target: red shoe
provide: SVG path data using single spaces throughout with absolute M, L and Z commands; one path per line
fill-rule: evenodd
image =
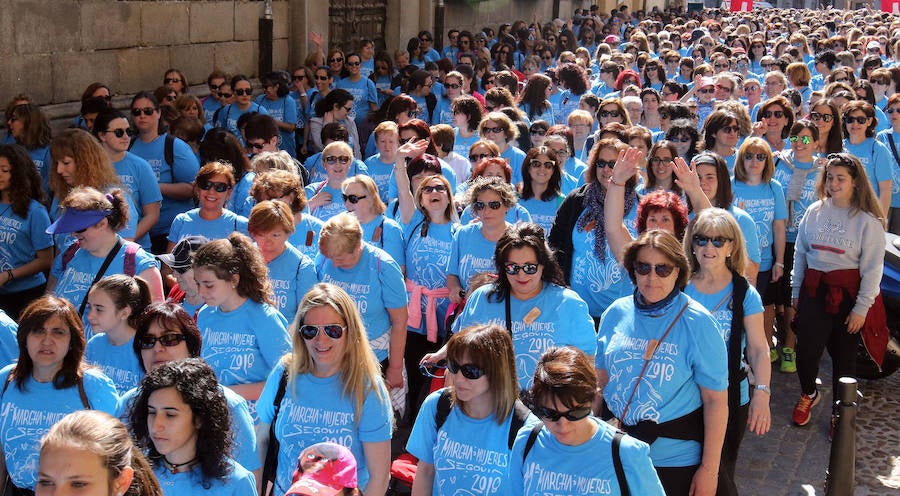
M 817 405 L 822 396 L 818 394 L 813 398 L 802 393 L 801 396 L 794 408 L 792 418 L 794 423 L 799 426 L 804 426 L 810 421 L 811 415 L 810 411 L 813 406 Z

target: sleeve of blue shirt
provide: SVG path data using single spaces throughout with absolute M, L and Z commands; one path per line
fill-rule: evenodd
M 408 452 L 416 457 L 421 461 L 434 465 L 434 448 L 437 441 L 437 429 L 435 417 L 436 413 L 437 403 L 443 389 L 429 394 L 422 404 L 419 411 L 409 437 L 406 448 Z
M 255 405 L 257 415 L 261 423 L 265 424 L 269 424 L 273 421 L 275 412 L 273 403 L 275 398 L 282 375 L 285 369 L 285 365 L 279 359 L 267 377 L 265 385 Z
M 401 266 L 405 266 L 405 245 L 403 237 L 403 230 L 397 222 L 389 218 L 386 218 L 383 227 L 383 249 Z
M 405 285 L 405 279 L 398 263 L 388 256 L 385 256 L 383 251 L 378 255 L 381 256 L 379 274 L 379 281 L 383 287 L 381 288 L 383 301 L 386 309 L 393 309 L 407 306 L 408 302 L 408 296 Z
M 103 411 L 111 415 L 115 415 L 117 410 L 118 400 L 118 396 L 113 381 L 97 369 L 90 369 L 83 374 L 83 382 L 85 391 L 92 409 Z

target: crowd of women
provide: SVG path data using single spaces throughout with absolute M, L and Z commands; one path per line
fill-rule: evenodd
M 0 434 L 7 494 L 63 494 L 64 487 L 89 487 L 93 494 L 306 494 L 329 487 L 336 494 L 385 494 L 390 483 L 391 441 L 398 425 L 412 426 L 406 450 L 418 460 L 412 494 L 602 494 L 737 495 L 736 461 L 745 431 L 763 436 L 775 422 L 770 409 L 772 369 L 798 374 L 801 393 L 790 420 L 803 427 L 826 392 L 816 390 L 819 360 L 827 348 L 837 377 L 854 375 L 861 340 L 877 363 L 883 355 L 884 311 L 879 294 L 885 229 L 900 233 L 900 95 L 900 22 L 893 16 L 842 12 L 630 12 L 625 6 L 601 17 L 596 9 L 544 25 L 522 21 L 475 33 L 450 29 L 443 54 L 430 47 L 435 37 L 425 30 L 392 55 L 363 40 L 358 52 L 324 51 L 319 33 L 309 36 L 317 49 L 300 68 L 263 75 L 256 99 L 251 78 L 214 71 L 207 78 L 208 98 L 194 97 L 182 71 L 168 70 L 158 90 L 136 93 L 125 114 L 111 107 L 112 90 L 101 82 L 88 86 L 72 128 L 53 136 L 45 114 L 23 93 L 8 104 L 0 162 L 0 350 L 3 356 Z

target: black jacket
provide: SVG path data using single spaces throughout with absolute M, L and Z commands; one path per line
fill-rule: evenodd
M 555 256 L 563 271 L 568 286 L 570 279 L 574 249 L 572 234 L 576 226 L 578 218 L 584 210 L 584 201 L 590 184 L 585 184 L 572 192 L 564 199 L 558 210 L 549 234 L 548 242 L 554 251 Z

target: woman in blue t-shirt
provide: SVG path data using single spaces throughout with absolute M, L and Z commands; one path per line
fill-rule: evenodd
M 565 197 L 561 190 L 563 173 L 561 163 L 552 149 L 544 145 L 530 149 L 523 161 L 521 173 L 523 180 L 520 190 L 519 205 L 527 210 L 532 220 L 543 228 L 545 233 L 549 234 L 558 209 Z
M 171 253 L 176 243 L 189 236 L 200 235 L 212 240 L 226 238 L 233 232 L 247 233 L 247 219 L 224 207 L 231 197 L 235 184 L 231 165 L 217 161 L 208 163 L 201 168 L 194 182 L 194 188 L 195 194 L 199 200 L 199 207 L 177 215 L 172 223 L 168 237 L 169 243 L 166 253 Z
M 188 358 L 163 365 L 149 372 L 142 382 L 131 411 L 130 424 L 136 442 L 147 454 L 165 496 L 188 494 L 243 495 L 255 493 L 256 483 L 254 475 L 231 458 L 232 444 L 228 407 L 214 372 L 201 358 Z
M 50 168 L 53 164 L 50 156 L 51 128 L 47 118 L 37 105 L 30 103 L 23 103 L 12 108 L 7 117 L 7 123 L 9 130 L 9 135 L 15 144 L 22 146 L 31 158 L 45 188 L 49 185 Z
M 356 216 L 363 230 L 363 241 L 380 248 L 387 252 L 400 266 L 401 270 L 405 270 L 405 255 L 403 234 L 400 225 L 393 219 L 386 216 L 386 206 L 378 194 L 378 188 L 375 182 L 371 177 L 364 175 L 357 175 L 346 179 L 342 182 L 342 196 L 346 210 Z
M 449 387 L 433 393 L 426 398 L 413 427 L 407 445 L 407 451 L 419 459 L 412 491 L 417 494 L 449 495 L 475 488 L 483 488 L 487 494 L 505 494 L 509 486 L 510 429 L 520 427 L 529 419 L 533 424 L 535 418 L 517 400 L 518 383 L 515 371 L 515 358 L 510 333 L 500 326 L 491 324 L 469 326 L 453 336 L 447 344 L 447 373 L 436 376 L 451 375 L 452 381 Z M 427 364 L 423 367 L 428 373 L 438 367 Z M 474 465 L 482 465 L 482 470 L 471 470 Z M 485 464 L 479 460 L 492 460 Z

